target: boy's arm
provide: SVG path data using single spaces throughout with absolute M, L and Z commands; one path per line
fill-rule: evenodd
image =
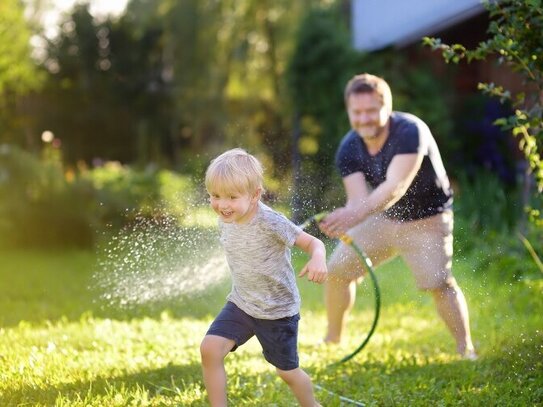
M 298 236 L 295 242 L 295 246 L 296 246 L 311 256 L 310 260 L 306 264 L 299 274 L 299 278 L 307 274 L 307 279 L 316 283 L 321 283 L 325 281 L 327 276 L 326 255 L 326 250 L 324 244 L 318 239 L 303 231 Z

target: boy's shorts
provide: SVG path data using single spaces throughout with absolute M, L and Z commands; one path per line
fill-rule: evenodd
M 242 345 L 255 335 L 259 341 L 263 349 L 263 354 L 266 360 L 278 369 L 288 371 L 299 367 L 299 361 L 297 349 L 298 323 L 300 318 L 299 313 L 293 316 L 272 320 L 260 319 L 252 317 L 243 311 L 231 302 L 227 302 L 219 314 L 212 323 L 206 335 L 215 335 L 234 340 L 235 344 L 231 351 L 235 351 L 238 347 Z
M 361 248 L 372 262 L 375 267 L 398 255 L 402 257 L 410 269 L 415 279 L 417 287 L 422 290 L 429 290 L 439 288 L 455 281 L 452 275 L 453 231 L 453 213 L 450 209 L 440 214 L 417 220 L 401 222 L 389 219 L 381 215 L 372 216 L 362 223 L 349 230 L 348 235 L 352 237 L 354 242 Z M 364 270 L 356 253 L 352 248 L 340 242 L 329 260 L 329 278 L 335 278 L 352 280 L 363 275 Z

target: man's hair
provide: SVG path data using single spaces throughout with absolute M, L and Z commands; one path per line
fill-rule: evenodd
M 349 96 L 353 94 L 366 93 L 375 93 L 380 96 L 383 104 L 391 113 L 392 109 L 392 96 L 390 88 L 388 84 L 384 79 L 377 76 L 366 73 L 356 75 L 347 83 L 344 94 L 345 103 L 347 103 Z
M 252 155 L 240 148 L 236 148 L 227 151 L 212 160 L 206 172 L 205 179 L 205 185 L 208 192 L 233 192 L 253 194 L 259 189 L 263 189 L 263 168 L 261 163 Z

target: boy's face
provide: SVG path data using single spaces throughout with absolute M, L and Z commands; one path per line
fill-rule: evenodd
M 259 190 L 253 195 L 246 193 L 235 192 L 215 191 L 209 191 L 211 206 L 224 223 L 246 223 L 252 219 L 257 209 L 257 203 L 259 199 L 260 192 Z

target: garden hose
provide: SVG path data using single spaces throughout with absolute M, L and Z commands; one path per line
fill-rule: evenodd
M 348 246 L 352 247 L 370 276 L 373 284 L 375 301 L 375 312 L 373 321 L 370 329 L 364 340 L 362 342 L 355 350 L 338 361 L 331 364 L 335 365 L 343 363 L 351 359 L 363 349 L 368 343 L 376 328 L 380 314 L 381 298 L 378 282 L 370 259 L 366 255 L 360 247 L 354 243 L 352 237 L 344 233 L 340 238 L 341 241 Z M 321 212 L 309 218 L 303 223 L 300 226 L 301 229 L 305 229 L 314 222 L 318 224 L 329 213 L 325 212 Z

